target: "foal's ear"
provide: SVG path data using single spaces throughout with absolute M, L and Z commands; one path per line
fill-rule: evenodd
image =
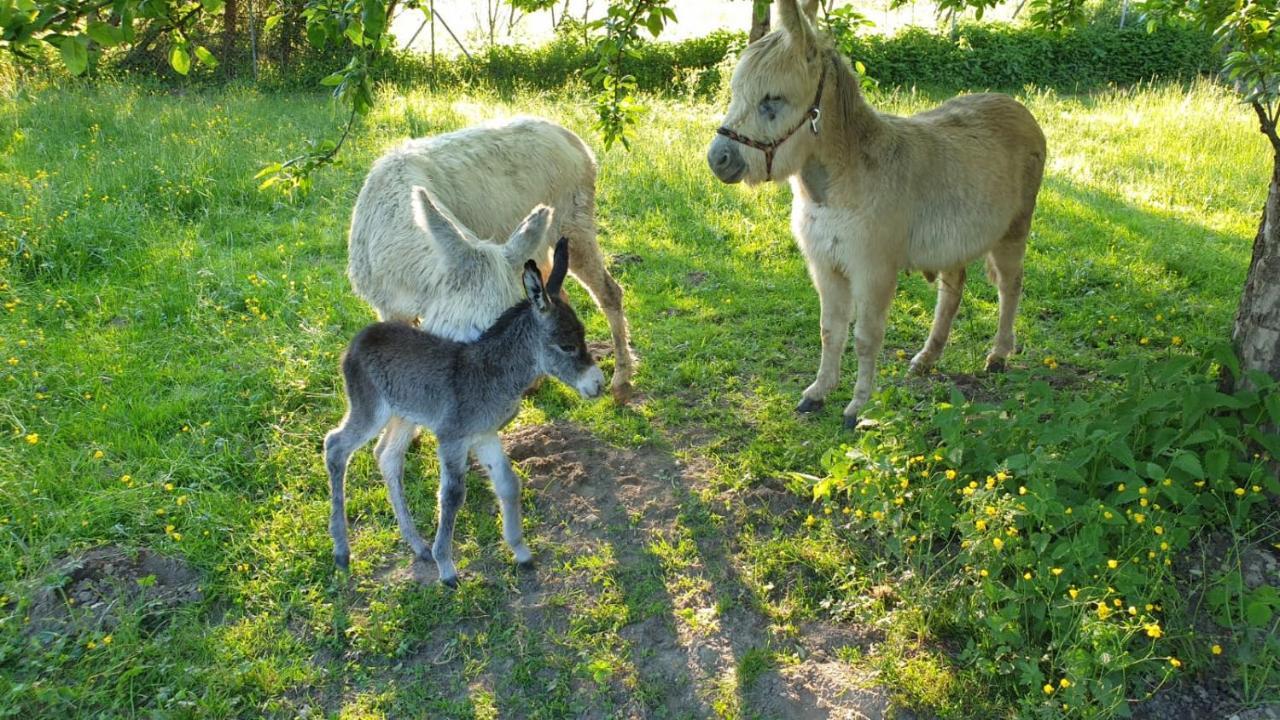
M 541 272 L 534 260 L 530 259 L 525 263 L 522 278 L 527 298 L 538 311 L 546 312 L 550 305 L 546 291 L 543 285 Z
M 504 255 L 514 268 L 521 266 L 524 261 L 538 255 L 545 242 L 546 236 L 554 215 L 553 209 L 544 205 L 538 205 L 522 222 L 503 247 Z
M 568 270 L 569 262 L 568 238 L 561 236 L 555 246 L 553 256 L 553 265 L 546 286 L 547 293 L 553 296 L 559 294 Z
M 790 39 L 808 55 L 813 55 L 817 48 L 817 37 L 815 28 L 816 16 L 818 4 L 816 0 L 805 0 L 802 8 L 799 0 L 777 0 L 780 23 Z

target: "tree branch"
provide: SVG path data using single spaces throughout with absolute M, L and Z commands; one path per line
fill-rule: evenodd
M 1280 136 L 1277 135 L 1276 118 L 1269 113 L 1267 107 L 1257 100 L 1253 100 L 1251 104 L 1259 119 L 1261 133 L 1268 138 L 1276 152 L 1280 154 Z

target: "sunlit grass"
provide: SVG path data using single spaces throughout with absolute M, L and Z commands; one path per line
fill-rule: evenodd
M 246 88 L 180 93 L 129 85 L 8 90 L 0 112 L 0 230 L 0 592 L 15 602 L 0 601 L 0 702 L 32 716 L 151 713 L 202 716 L 294 715 L 318 698 L 344 717 L 484 716 L 514 691 L 467 685 L 483 666 L 510 666 L 514 690 L 539 702 L 527 716 L 561 717 L 580 709 L 572 693 L 597 676 L 625 678 L 644 694 L 617 632 L 625 623 L 668 609 L 691 633 L 706 616 L 678 613 L 653 598 L 710 592 L 691 533 L 727 533 L 737 545 L 734 560 L 771 619 L 783 625 L 824 614 L 823 599 L 865 591 L 857 550 L 784 518 L 750 515 L 751 527 L 722 528 L 686 516 L 640 574 L 602 549 L 564 572 L 584 573 L 589 595 L 562 599 L 571 618 L 563 638 L 533 638 L 499 610 L 512 577 L 465 583 L 461 592 L 374 583 L 369 575 L 402 553 L 394 519 L 367 452 L 353 461 L 349 496 L 360 603 L 334 585 L 325 524 L 328 501 L 318 442 L 341 414 L 335 362 L 346 341 L 373 314 L 348 291 L 344 233 L 363 172 L 377 155 L 403 136 L 436 133 L 493 117 L 529 113 L 557 119 L 596 145 L 589 101 L 573 95 L 495 96 L 391 89 L 310 195 L 292 201 L 256 191 L 252 176 L 258 166 L 296 151 L 302 138 L 334 128 L 341 114 L 317 95 L 263 95 Z M 630 153 L 598 151 L 601 241 L 624 288 L 638 356 L 641 404 L 625 409 L 581 401 L 549 382 L 518 422 L 568 417 L 618 445 L 671 444 L 709 460 L 708 507 L 740 505 L 738 490 L 783 483 L 789 471 L 815 472 L 819 455 L 842 438 L 838 412 L 802 422 L 790 410 L 817 368 L 818 302 L 788 231 L 788 191 L 721 186 L 706 169 L 703 155 L 722 108 L 697 102 L 652 100 Z M 1267 155 L 1251 114 L 1222 89 L 1199 85 L 1118 90 L 1080 97 L 1030 89 L 1022 96 L 1047 130 L 1050 164 L 1030 242 L 1015 372 L 1053 359 L 1093 371 L 1134 353 L 1198 351 L 1228 335 L 1267 179 Z M 39 649 L 22 634 L 30 593 L 54 557 L 107 542 L 183 555 L 204 573 L 206 601 L 158 630 L 124 627 L 106 648 L 73 636 Z M 926 336 L 934 292 L 917 274 L 902 279 L 890 320 L 881 387 L 869 415 L 910 413 L 939 387 L 904 381 L 905 361 Z M 995 292 L 974 271 L 941 371 L 976 372 L 995 329 Z M 495 509 L 480 477 L 476 477 L 458 528 L 459 562 L 503 566 Z M 904 697 L 944 705 L 973 690 L 933 654 L 907 655 L 900 666 Z M 433 518 L 434 460 L 426 437 L 410 469 L 409 501 L 424 528 Z M 444 678 L 399 662 L 444 639 L 472 675 Z M 900 90 L 872 97 L 886 111 L 911 112 L 940 99 Z M 605 321 L 575 285 L 571 289 L 592 338 L 607 338 Z M 739 681 L 750 682 L 773 657 L 762 652 L 742 658 Z M 556 556 L 541 540 L 536 509 L 527 524 L 535 551 Z M 750 715 L 732 696 L 722 706 Z

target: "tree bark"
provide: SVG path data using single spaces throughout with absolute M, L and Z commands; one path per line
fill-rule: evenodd
M 1242 374 L 1251 370 L 1261 371 L 1280 381 L 1280 137 L 1277 137 L 1275 119 L 1271 118 L 1256 105 L 1264 134 L 1272 145 L 1273 168 L 1267 198 L 1254 242 L 1252 256 L 1232 334 L 1232 341 L 1241 365 L 1242 377 L 1234 379 L 1234 387 L 1244 389 L 1251 385 Z
M 753 0 L 752 17 L 752 22 L 749 37 L 749 43 L 754 42 L 762 37 L 770 31 L 770 3 L 763 0 Z
M 233 59 L 236 43 L 236 33 L 238 9 L 237 0 L 225 0 L 223 18 L 222 54 L 221 61 L 225 70 L 229 75 L 233 70 L 234 64 Z

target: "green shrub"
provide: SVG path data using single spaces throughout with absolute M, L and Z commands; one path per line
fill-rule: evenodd
M 938 568 L 950 609 L 940 623 L 965 640 L 959 658 L 1021 704 L 1024 715 L 1054 717 L 1071 707 L 1092 717 L 1126 713 L 1125 699 L 1209 655 L 1209 642 L 1196 639 L 1182 605 L 1184 588 L 1174 584 L 1175 564 L 1207 527 L 1235 538 L 1251 535 L 1280 485 L 1268 468 L 1269 455 L 1280 457 L 1280 439 L 1259 429 L 1280 422 L 1280 394 L 1274 381 L 1260 376 L 1258 390 L 1223 395 L 1198 359 L 1174 355 L 1157 361 L 1125 360 L 1111 369 L 1124 384 L 1085 392 L 1032 379 L 1018 395 L 999 405 L 969 403 L 957 392 L 933 414 L 933 447 L 898 447 L 895 455 L 884 450 L 893 437 L 920 437 L 888 428 L 826 454 L 824 479 L 811 478 L 813 496 L 835 527 L 863 540 L 873 539 L 891 559 Z M 1222 576 L 1208 590 L 1209 607 L 1244 654 L 1276 656 L 1280 641 L 1267 631 L 1280 604 L 1272 587 L 1248 592 L 1238 578 Z
M 957 39 L 919 28 L 910 28 L 892 37 L 872 36 L 838 38 L 842 51 L 864 63 L 870 75 L 882 84 L 932 86 L 946 88 L 1015 88 L 1031 85 L 1071 90 L 1114 84 L 1123 85 L 1154 79 L 1188 79 L 1216 67 L 1210 36 L 1193 28 L 1171 27 L 1150 34 L 1144 29 L 1094 25 L 1059 32 L 994 23 L 961 25 Z

